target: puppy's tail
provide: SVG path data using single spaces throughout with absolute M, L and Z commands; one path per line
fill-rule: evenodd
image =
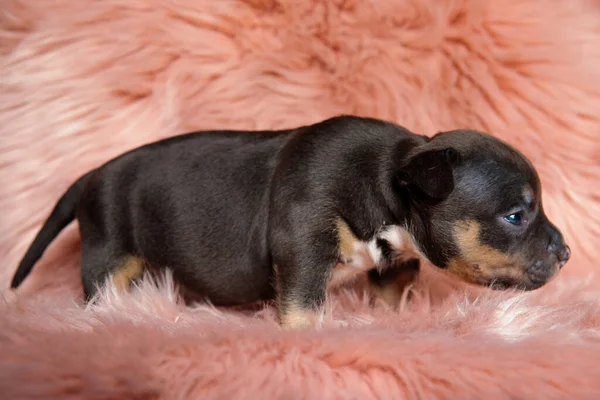
M 75 214 L 76 206 L 82 194 L 86 184 L 93 171 L 91 171 L 81 177 L 74 183 L 69 188 L 58 201 L 52 212 L 37 235 L 21 261 L 11 283 L 11 288 L 15 289 L 22 283 L 32 270 L 35 264 L 41 257 L 47 247 L 66 226 L 75 219 Z

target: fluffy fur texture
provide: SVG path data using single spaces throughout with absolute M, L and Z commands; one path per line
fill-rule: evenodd
M 328 306 L 334 317 L 319 330 L 299 333 L 283 332 L 274 324 L 272 308 L 259 311 L 216 310 L 208 306 L 186 308 L 176 301 L 170 280 L 158 285 L 147 280 L 129 296 L 107 290 L 99 305 L 85 310 L 79 303 L 79 241 L 73 225 L 57 240 L 16 295 L 4 290 L 0 308 L 0 390 L 6 398 L 361 398 L 560 398 L 599 399 L 600 373 L 595 360 L 600 356 L 600 279 L 594 277 L 600 233 L 600 197 L 594 189 L 600 181 L 600 10 L 596 3 L 583 0 L 542 1 L 332 0 L 295 1 L 133 0 L 74 1 L 4 0 L 0 9 L 0 221 L 0 284 L 6 288 L 19 260 L 61 193 L 83 172 L 128 149 L 172 134 L 196 129 L 293 127 L 342 113 L 386 118 L 428 135 L 440 130 L 467 127 L 492 132 L 521 149 L 537 166 L 545 188 L 544 206 L 570 243 L 574 256 L 557 282 L 533 294 L 491 293 L 465 286 L 426 267 L 411 302 L 395 313 L 380 304 L 370 307 L 361 285 L 333 293 Z

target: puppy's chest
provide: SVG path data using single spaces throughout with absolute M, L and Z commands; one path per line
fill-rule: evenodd
M 369 241 L 361 241 L 355 236 L 344 221 L 338 220 L 337 226 L 338 230 L 339 261 L 333 270 L 329 285 L 335 286 L 355 278 L 360 274 L 374 268 L 382 270 L 389 267 L 391 263 L 420 257 L 420 253 L 417 248 L 413 239 L 406 229 L 396 225 L 390 225 L 383 227 Z

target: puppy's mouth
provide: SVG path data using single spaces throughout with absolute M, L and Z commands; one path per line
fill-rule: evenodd
M 522 284 L 511 279 L 505 278 L 495 278 L 485 281 L 481 282 L 480 285 L 487 287 L 493 290 L 503 291 L 508 289 L 525 290 Z
M 480 284 L 489 288 L 493 290 L 503 291 L 507 290 L 532 291 L 538 289 L 548 283 L 551 279 L 543 281 L 533 281 L 528 279 L 524 281 L 518 281 L 514 279 L 508 278 L 499 277 L 481 282 Z
M 500 280 L 495 280 L 489 282 L 486 286 L 493 290 L 502 291 L 510 290 L 510 289 L 514 290 L 523 291 L 530 291 L 535 290 L 543 286 L 544 283 L 527 284 L 521 283 L 516 283 L 508 281 Z
M 466 282 L 494 290 L 503 291 L 507 290 L 530 291 L 535 290 L 547 284 L 557 275 L 558 267 L 554 268 L 548 268 L 541 265 L 533 265 L 535 267 L 525 268 L 521 265 L 511 264 L 502 265 L 491 268 L 482 267 L 480 263 L 466 263 L 458 265 L 461 267 L 450 271 L 457 275 Z

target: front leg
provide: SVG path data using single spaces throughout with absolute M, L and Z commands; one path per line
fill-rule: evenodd
M 368 276 L 370 285 L 373 291 L 387 303 L 391 308 L 396 309 L 400 303 L 405 289 L 416 280 L 420 269 L 420 261 L 417 259 L 410 259 L 406 260 L 392 260 L 388 266 L 383 268 L 374 268 L 368 271 Z
M 298 224 L 294 233 L 287 235 L 282 232 L 276 233 L 272 237 L 272 251 L 276 274 L 277 284 L 277 301 L 280 323 L 285 328 L 296 329 L 314 326 L 323 315 L 328 281 L 338 257 L 336 231 L 329 229 L 320 229 L 302 224 Z

